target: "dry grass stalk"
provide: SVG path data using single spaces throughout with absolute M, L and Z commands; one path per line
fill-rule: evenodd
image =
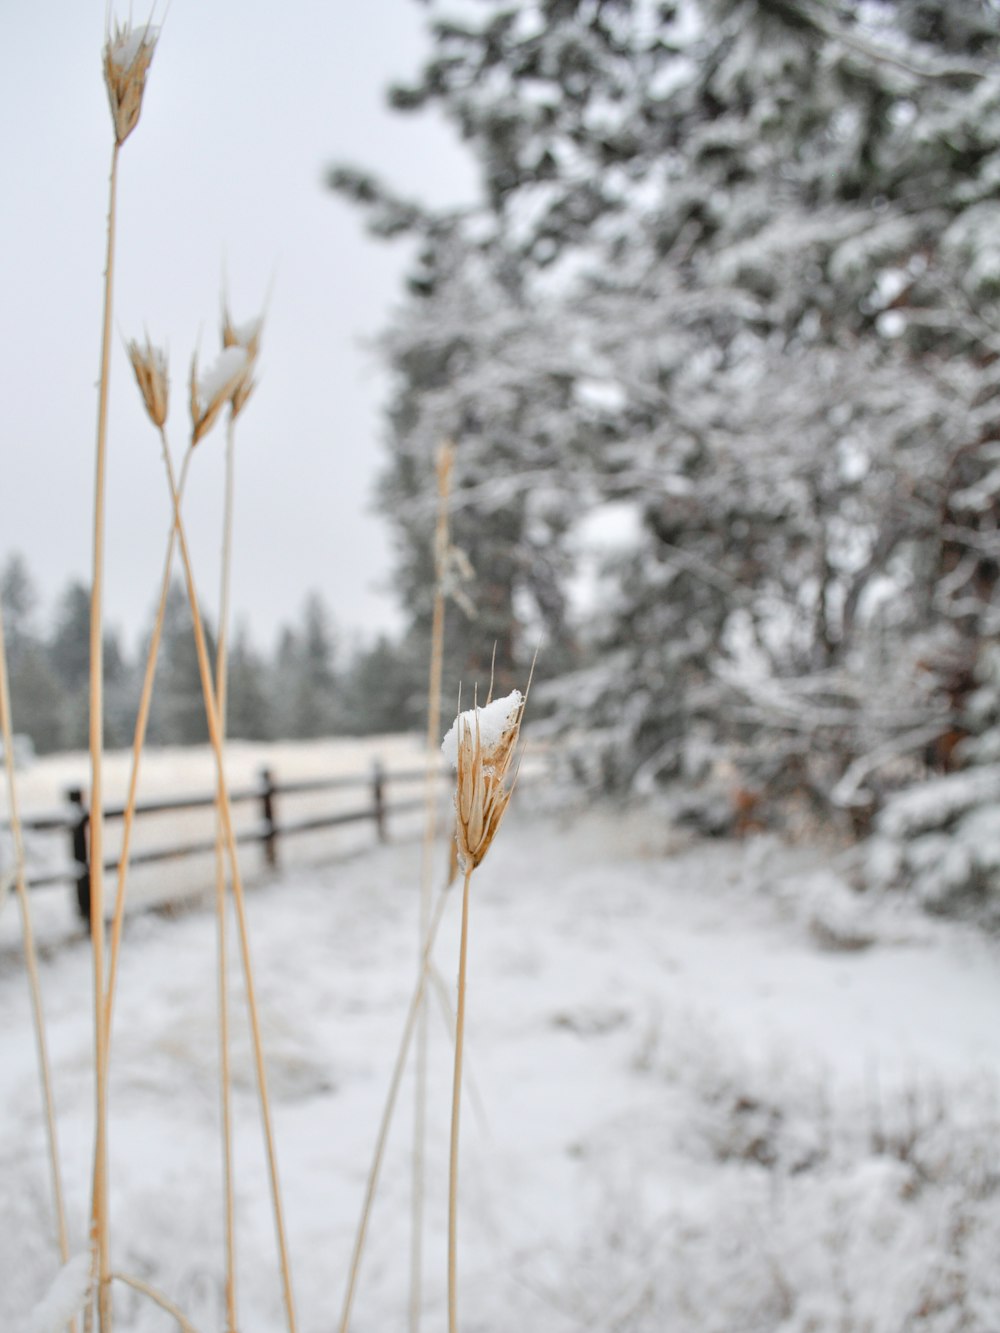
M 457 1199 L 459 1135 L 465 1017 L 465 1003 L 467 976 L 467 951 L 470 893 L 472 866 L 467 865 L 464 873 L 458 982 L 458 994 L 455 1033 L 455 1048 L 449 1156 L 447 1289 L 449 1333 L 457 1333 Z
M 174 511 L 157 620 L 148 661 L 135 738 L 130 796 L 126 811 L 126 830 L 130 831 L 129 810 L 134 814 L 135 788 L 169 583 L 174 543 L 181 532 L 180 501 L 194 447 L 224 407 L 226 390 L 232 393 L 227 458 L 227 486 L 220 637 L 214 693 L 218 725 L 219 773 L 225 772 L 221 752 L 225 728 L 228 597 L 231 542 L 233 421 L 236 411 L 236 395 L 247 379 L 259 346 L 259 325 L 251 351 L 236 360 L 236 370 L 225 362 L 208 373 L 213 386 L 205 396 L 207 407 L 201 408 L 196 397 L 201 388 L 194 373 L 192 377 L 192 434 L 178 486 L 174 482 L 169 446 L 164 427 L 168 397 L 166 358 L 147 342 L 144 349 L 132 342 L 128 350 L 148 415 L 158 429 L 173 496 Z M 226 1254 L 226 1292 L 227 1328 L 237 1328 L 235 1262 L 235 1214 L 229 1055 L 228 973 L 225 922 L 225 876 L 223 858 L 227 843 L 220 803 L 219 834 L 217 849 L 218 996 Z M 127 840 L 123 846 L 113 942 L 113 963 L 117 963 L 124 904 L 124 876 L 127 871 Z M 284 1277 L 289 1273 L 280 1203 L 276 1204 L 276 1218 Z M 262 1101 L 270 1160 L 274 1161 L 265 1083 Z M 292 1327 L 294 1323 L 289 1277 L 286 1293 Z M 201 631 L 200 614 L 194 609 L 196 642 Z M 113 998 L 113 976 L 108 995 L 109 1014 Z M 248 995 L 252 995 L 252 980 L 248 986 Z M 187 588 L 192 596 L 191 578 Z
M 176 1305 L 161 1292 L 150 1284 L 141 1279 L 119 1272 L 115 1272 L 111 1274 L 112 1280 L 120 1282 L 144 1295 L 173 1317 L 182 1333 L 198 1333 L 197 1329 Z
M 517 690 L 505 698 L 459 715 L 443 747 L 448 754 L 451 740 L 455 738 L 457 779 L 455 796 L 456 838 L 459 861 L 464 870 L 449 1163 L 448 1256 L 448 1333 L 457 1333 L 457 1206 L 458 1154 L 467 977 L 467 954 L 471 875 L 482 862 L 494 840 L 510 800 L 511 790 L 506 781 L 519 735 L 526 700 Z
M 435 579 L 428 688 L 427 761 L 425 779 L 425 818 L 423 839 L 418 940 L 420 952 L 418 965 L 422 967 L 423 948 L 430 922 L 434 852 L 437 830 L 437 779 L 438 771 L 445 607 L 445 583 L 449 546 L 448 514 L 454 458 L 454 444 L 446 441 L 439 449 L 436 464 L 438 506 L 434 545 Z M 415 1090 L 414 1141 L 412 1160 L 411 1268 L 410 1273 L 409 1322 L 410 1333 L 418 1333 L 422 1299 L 423 1233 L 427 1084 L 428 1032 L 426 1002 L 422 1000 L 418 1015 Z
M 40 979 L 26 879 L 25 854 L 14 770 L 13 732 L 2 609 L 0 607 L 0 738 L 3 748 L 9 820 L 14 853 L 14 883 L 19 905 L 26 965 L 28 976 L 51 1171 L 57 1242 L 61 1261 L 64 1265 L 70 1259 L 58 1145 L 57 1126 Z M 76 1333 L 75 1317 L 69 1324 L 71 1333 Z
M 260 328 L 258 321 L 252 346 L 238 375 L 232 375 L 226 367 L 209 372 L 216 383 L 208 399 L 209 422 L 194 404 L 192 408 L 192 436 L 175 493 L 174 509 L 157 618 L 148 658 L 134 741 L 132 773 L 126 811 L 112 947 L 112 969 L 108 990 L 108 1021 L 110 1025 L 125 900 L 125 880 L 139 766 L 168 591 L 174 546 L 180 529 L 179 508 L 193 449 L 225 404 L 225 388 L 233 387 L 227 447 L 226 505 L 220 627 L 215 688 L 220 744 L 225 734 L 227 636 L 232 516 L 233 423 L 236 413 L 246 403 L 246 395 L 237 400 L 258 351 Z M 226 1259 L 226 1291 L 227 1329 L 237 1328 L 235 1261 L 235 1220 L 229 1044 L 228 977 L 225 919 L 225 857 L 226 840 L 220 816 L 217 849 L 218 996 Z M 152 347 L 147 336 L 145 347 L 129 343 L 129 354 L 147 413 L 159 432 L 172 488 L 172 468 L 165 430 L 168 396 L 166 356 Z M 224 342 L 230 322 L 227 317 L 224 327 Z
M 118 160 L 121 147 L 138 122 L 148 69 L 155 48 L 156 32 L 148 24 L 141 28 L 116 25 L 114 34 L 108 34 L 103 53 L 103 67 L 115 134 L 110 177 L 107 246 L 101 348 L 96 452 L 90 633 L 89 745 L 91 762 L 90 877 L 90 913 L 94 993 L 95 1113 L 94 1183 L 91 1228 L 91 1240 L 97 1276 L 96 1295 L 100 1333 L 110 1333 L 112 1318 L 110 1284 L 107 1139 L 108 1035 L 105 1020 L 103 838 L 103 586 L 107 432 Z M 92 1324 L 92 1307 L 88 1307 L 87 1324 Z
M 179 496 L 165 432 L 161 430 L 161 438 L 191 613 L 208 729 L 216 764 L 218 809 L 229 860 L 248 1010 L 257 1085 L 262 1118 L 285 1308 L 289 1333 L 295 1333 L 296 1321 L 289 1255 L 283 1212 L 266 1072 L 243 889 L 225 775 L 223 745 L 216 697 L 192 565 L 179 505 Z M 196 442 L 195 431 L 198 423 L 193 421 L 192 448 Z
M 107 1175 L 107 1037 L 104 1022 L 104 929 L 103 854 L 103 589 L 107 424 L 118 148 L 118 141 L 113 151 L 110 191 L 96 455 L 90 629 L 89 744 L 91 765 L 89 866 L 90 870 L 90 920 L 94 989 L 95 1111 L 94 1191 L 91 1226 L 91 1240 L 97 1276 L 96 1290 L 101 1333 L 109 1333 L 111 1323 Z
M 122 835 L 111 936 L 105 1006 L 105 1020 L 108 1032 L 109 1054 L 113 1013 L 127 893 L 127 879 L 130 863 L 131 843 L 137 803 L 141 758 L 144 747 L 171 578 L 176 541 L 176 523 L 172 520 L 165 558 L 158 605 L 148 651 L 134 729 L 130 775 L 122 823 Z M 178 489 L 179 499 L 183 496 L 192 452 L 189 448 L 182 466 Z
M 219 1021 L 220 1113 L 223 1142 L 224 1229 L 226 1262 L 225 1291 L 227 1333 L 235 1333 L 238 1327 L 235 1228 L 235 1215 L 230 1056 L 228 956 L 226 907 L 225 841 L 221 816 L 217 811 L 216 820 L 215 876 L 215 897 L 217 932 L 217 1001 Z M 221 745 L 225 744 L 228 692 L 228 635 L 234 477 L 234 435 L 235 409 L 231 408 L 227 433 L 223 548 L 215 683 Z
M 225 1289 L 228 1333 L 234 1333 L 238 1326 L 236 1276 L 234 1182 L 230 1062 L 229 1051 L 229 998 L 226 905 L 225 844 L 221 818 L 217 817 L 216 849 L 215 853 L 220 1081 L 220 1107 L 223 1136 L 223 1168 L 226 1269 Z M 259 318 L 243 326 L 235 325 L 224 301 L 221 335 L 224 349 L 241 348 L 247 355 L 247 366 L 232 393 L 227 428 L 223 542 L 215 684 L 221 742 L 225 744 L 228 686 L 228 642 L 235 473 L 235 423 L 255 386 L 252 374 L 260 349 L 263 319 Z
M 110 1061 L 112 1024 L 125 911 L 127 883 L 142 753 L 144 746 L 168 595 L 176 540 L 176 523 L 172 521 L 165 559 L 159 601 L 147 658 L 134 731 L 130 776 L 123 818 L 122 834 L 104 1001 L 104 1020 L 106 1036 L 106 1059 Z M 153 348 L 147 335 L 145 348 L 133 341 L 127 348 L 147 412 L 154 424 L 163 430 L 169 401 L 167 358 L 162 351 Z M 192 451 L 188 449 L 181 472 L 179 494 L 183 493 Z M 93 1192 L 96 1199 L 100 1184 L 95 1163 Z
M 450 998 L 450 988 L 437 965 L 432 962 L 429 968 L 429 980 L 438 1002 L 439 1012 L 449 1045 L 453 1050 L 456 1030 L 456 1014 Z M 463 1092 L 479 1122 L 481 1132 L 487 1137 L 491 1137 L 492 1133 L 486 1103 L 478 1088 L 477 1081 L 472 1077 L 467 1058 L 463 1062 Z
M 448 897 L 447 892 L 442 891 L 434 908 L 424 942 L 418 978 L 408 1011 L 381 1118 L 354 1245 L 338 1333 L 348 1333 L 370 1218 L 376 1192 L 389 1131 L 410 1047 L 424 995 L 431 964 L 431 955 Z

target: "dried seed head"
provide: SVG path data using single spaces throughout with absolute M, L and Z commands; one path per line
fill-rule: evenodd
M 248 371 L 232 396 L 231 402 L 232 416 L 237 416 L 246 403 L 256 386 L 256 382 L 252 377 L 252 372 L 259 354 L 263 323 L 263 315 L 248 321 L 241 325 L 236 325 L 232 320 L 226 303 L 223 304 L 222 339 L 224 348 L 238 347 L 245 350 L 249 360 Z
M 135 342 L 128 343 L 127 350 L 148 414 L 155 427 L 162 428 L 167 418 L 169 385 L 166 353 L 152 346 L 147 333 L 145 348 Z
M 143 98 L 146 75 L 154 52 L 160 29 L 148 24 L 134 28 L 127 24 L 120 26 L 116 23 L 114 33 L 108 37 L 103 53 L 103 68 L 118 145 L 123 144 L 138 122 Z
M 196 444 L 211 428 L 225 404 L 231 401 L 249 375 L 252 364 L 246 349 L 238 346 L 231 346 L 224 349 L 215 362 L 199 381 L 197 370 L 197 356 L 192 359 L 190 386 L 190 406 L 192 425 L 192 445 Z
M 516 689 L 508 696 L 460 714 L 443 742 L 442 751 L 457 769 L 455 802 L 456 814 L 456 842 L 459 860 L 466 872 L 476 868 L 484 858 L 497 832 L 512 794 L 506 780 L 519 734 L 524 705 L 524 697 Z

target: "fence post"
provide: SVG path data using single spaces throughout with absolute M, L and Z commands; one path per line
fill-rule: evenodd
M 272 770 L 263 767 L 260 771 L 261 793 L 261 813 L 264 830 L 263 839 L 265 862 L 270 869 L 277 868 L 277 838 L 278 830 L 275 818 L 274 796 L 276 791 Z
M 89 813 L 85 804 L 83 788 L 75 787 L 66 791 L 66 797 L 76 808 L 76 816 L 70 828 L 72 851 L 72 857 L 77 866 L 76 885 L 77 908 L 80 916 L 86 923 L 90 922 L 91 890 L 88 837 Z
M 386 818 L 385 793 L 385 774 L 381 762 L 376 760 L 373 766 L 372 779 L 373 813 L 378 841 L 383 844 L 388 841 Z

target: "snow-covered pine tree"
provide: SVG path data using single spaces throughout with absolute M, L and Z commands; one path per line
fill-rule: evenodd
M 400 357 L 391 350 L 398 379 L 385 507 L 402 526 L 399 461 L 446 423 L 461 441 L 465 422 L 510 425 L 504 450 L 482 447 L 472 474 L 478 495 L 553 489 L 559 520 L 547 534 L 556 591 L 564 590 L 562 544 L 586 509 L 610 500 L 635 506 L 641 533 L 598 631 L 601 663 L 580 687 L 613 744 L 605 770 L 624 780 L 670 776 L 685 763 L 686 738 L 695 734 L 736 749 L 750 780 L 765 788 L 790 775 L 822 800 L 867 811 L 894 764 L 948 766 L 972 754 L 964 733 L 996 729 L 996 712 L 983 705 L 984 646 L 997 631 L 1000 490 L 997 352 L 1000 348 L 1000 75 L 997 62 L 1000 12 L 994 0 L 876 0 L 863 6 L 806 0 L 486 0 L 461 12 L 431 1 L 433 53 L 416 82 L 391 94 L 401 111 L 434 104 L 453 122 L 482 169 L 481 206 L 443 216 L 398 198 L 356 169 L 334 173 L 334 184 L 367 206 L 376 232 L 421 236 Z M 516 522 L 505 535 L 524 568 L 535 555 Z M 442 317 L 455 353 L 436 358 Z

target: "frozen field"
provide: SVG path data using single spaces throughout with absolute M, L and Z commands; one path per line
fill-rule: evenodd
M 909 1333 L 995 1333 L 1000 1327 L 1000 971 L 996 942 L 893 904 L 854 900 L 820 854 L 764 841 L 671 848 L 670 832 L 653 817 L 609 811 L 541 818 L 523 798 L 473 882 L 467 1053 L 470 1096 L 463 1111 L 459 1299 L 463 1333 Z M 335 1331 L 366 1171 L 415 972 L 417 846 L 408 840 L 323 869 L 292 870 L 252 891 L 249 906 L 302 1333 Z M 215 1075 L 213 917 L 198 908 L 172 920 L 144 914 L 127 931 L 111 1065 L 112 1239 L 115 1267 L 155 1283 L 182 1306 L 200 1333 L 221 1331 L 222 1222 Z M 21 959 L 6 933 L 0 959 L 0 1328 L 18 1330 L 56 1270 L 27 992 Z M 86 942 L 67 938 L 45 950 L 44 973 L 74 1248 L 83 1243 L 91 1146 L 90 979 Z M 246 1031 L 235 1033 L 241 1330 L 268 1333 L 284 1327 Z M 406 1328 L 412 1087 L 406 1085 L 394 1127 L 352 1325 L 360 1333 Z M 431 1099 L 424 1326 L 443 1328 L 450 1039 L 432 996 Z M 116 1329 L 150 1333 L 177 1325 L 129 1290 L 116 1289 Z M 456 896 L 443 924 L 435 959 L 453 995 L 459 906 Z

